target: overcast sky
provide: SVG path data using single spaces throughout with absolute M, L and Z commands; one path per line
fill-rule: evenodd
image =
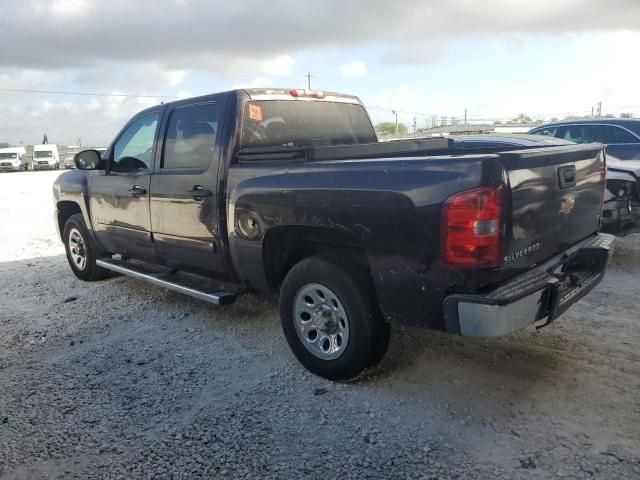
M 107 144 L 119 128 L 134 112 L 163 99 L 144 97 L 111 97 L 97 94 L 123 94 L 181 96 L 199 95 L 244 86 L 304 87 L 306 73 L 311 71 L 313 88 L 357 94 L 366 103 L 375 121 L 392 120 L 391 108 L 403 111 L 399 120 L 411 125 L 415 116 L 420 128 L 430 115 L 463 117 L 467 107 L 470 120 L 510 118 L 522 112 L 541 118 L 587 112 L 600 101 L 605 113 L 635 112 L 640 117 L 640 67 L 636 53 L 640 40 L 640 0 L 314 0 L 225 1 L 201 0 L 0 0 L 0 141 L 38 143 L 45 131 L 51 143 L 70 144 L 80 137 L 85 145 Z M 87 93 L 83 95 L 22 92 L 16 90 Z

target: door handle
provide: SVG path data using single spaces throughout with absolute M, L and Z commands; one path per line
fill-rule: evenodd
M 190 196 L 191 196 L 196 200 L 200 200 L 206 197 L 211 197 L 212 195 L 212 191 L 207 189 L 205 189 L 200 185 L 195 185 L 192 189 L 187 192 Z
M 132 186 L 129 190 L 128 190 L 131 196 L 136 197 L 136 198 L 147 193 L 147 190 L 137 185 Z

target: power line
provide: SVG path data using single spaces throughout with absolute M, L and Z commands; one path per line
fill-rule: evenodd
M 151 95 L 129 94 L 115 94 L 92 92 L 62 91 L 41 90 L 29 89 L 0 88 L 0 91 L 4 92 L 27 93 L 50 94 L 68 95 L 87 96 L 112 97 L 127 98 L 152 98 L 156 99 L 169 98 L 178 99 L 183 98 L 187 98 L 189 97 L 184 97 L 168 95 Z

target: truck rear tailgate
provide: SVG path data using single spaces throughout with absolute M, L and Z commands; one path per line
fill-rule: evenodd
M 507 172 L 509 194 L 505 200 L 505 234 L 503 248 L 502 267 L 507 270 L 521 270 L 541 262 L 567 249 L 581 240 L 598 231 L 605 185 L 606 166 L 601 144 L 585 144 L 541 148 L 513 151 L 500 154 Z

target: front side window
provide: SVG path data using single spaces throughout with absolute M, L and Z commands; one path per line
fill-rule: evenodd
M 150 168 L 152 160 L 153 148 L 159 117 L 159 112 L 153 112 L 142 116 L 133 122 L 125 131 L 116 142 L 114 146 L 113 162 L 112 169 L 124 171 L 146 169 Z
M 542 135 L 554 137 L 556 136 L 557 128 L 558 127 L 553 126 L 549 126 L 547 127 L 542 127 L 538 129 L 534 130 L 529 133 L 537 135 Z
M 178 108 L 172 113 L 167 130 L 162 165 L 163 169 L 184 168 L 207 169 L 214 157 L 214 150 L 219 117 L 219 108 L 217 104 L 212 104 L 195 105 Z

